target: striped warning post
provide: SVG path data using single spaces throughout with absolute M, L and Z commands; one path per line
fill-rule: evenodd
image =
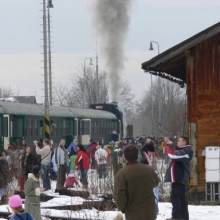
M 45 115 L 45 138 L 49 140 L 50 140 L 50 116 L 49 115 Z

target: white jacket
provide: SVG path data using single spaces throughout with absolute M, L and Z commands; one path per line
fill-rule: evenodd
M 106 164 L 107 163 L 107 159 L 108 155 L 107 151 L 101 148 L 100 147 L 97 151 L 96 149 L 95 156 L 95 160 L 96 160 L 98 165 L 102 164 Z M 106 158 L 104 159 L 100 161 L 100 158 Z

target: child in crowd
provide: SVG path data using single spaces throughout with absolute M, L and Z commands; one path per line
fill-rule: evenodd
M 20 188 L 20 191 L 24 192 L 22 191 L 24 191 L 24 187 L 25 179 L 23 167 L 24 168 L 23 166 L 24 154 L 24 152 L 25 152 L 22 148 L 20 151 L 19 149 L 19 164 L 17 176 L 18 184 Z
M 65 182 L 65 186 L 68 188 L 73 188 L 75 184 L 76 188 L 78 186 L 79 188 L 79 183 L 77 179 L 76 178 L 75 174 L 73 173 L 72 173 L 68 174 L 68 175 Z
M 79 186 L 79 183 L 77 179 L 78 175 L 76 173 L 76 167 L 75 162 L 77 157 L 76 152 L 75 150 L 72 155 L 70 157 L 70 173 L 68 175 L 66 179 L 65 186 L 68 188 L 72 188 L 75 186 L 73 185 Z
M 22 207 L 22 200 L 20 196 L 18 195 L 14 195 L 10 197 L 8 203 L 9 206 L 12 210 L 13 214 L 10 219 L 11 220 L 19 220 L 23 219 L 34 220 L 33 216 L 27 212 L 25 212 L 25 211 Z

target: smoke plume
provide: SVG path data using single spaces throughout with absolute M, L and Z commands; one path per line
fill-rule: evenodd
M 124 52 L 124 47 L 130 21 L 130 14 L 131 10 L 132 0 L 95 0 L 93 6 L 94 7 L 93 14 L 94 19 L 93 20 L 93 26 L 95 29 L 98 36 L 99 44 L 100 44 L 102 53 L 105 58 L 106 62 L 106 69 L 109 77 L 110 83 L 111 97 L 112 101 L 118 101 L 118 97 L 120 88 L 120 73 L 124 66 L 125 55 Z

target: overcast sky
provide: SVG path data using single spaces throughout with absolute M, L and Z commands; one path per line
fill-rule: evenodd
M 130 26 L 126 42 L 125 52 L 127 59 L 125 63 L 125 69 L 120 75 L 131 84 L 133 91 L 138 99 L 149 85 L 150 76 L 141 70 L 141 63 L 146 61 L 157 54 L 157 49 L 155 44 L 155 51 L 149 51 L 149 42 L 152 40 L 159 42 L 161 52 L 169 48 L 216 23 L 220 21 L 220 2 L 215 0 L 134 0 Z M 42 4 L 43 0 L 0 0 L 0 86 L 10 86 L 21 95 L 36 95 L 39 102 L 43 101 L 43 78 L 42 47 Z M 84 59 L 91 56 L 95 57 L 95 49 L 96 35 L 91 24 L 91 14 L 90 5 L 93 0 L 53 0 L 54 9 L 51 9 L 52 20 L 53 62 L 53 75 L 54 87 L 59 83 L 64 83 L 68 84 L 71 74 L 75 74 L 78 67 L 83 63 Z M 105 62 L 104 57 L 100 54 L 99 64 L 101 69 L 105 70 Z

